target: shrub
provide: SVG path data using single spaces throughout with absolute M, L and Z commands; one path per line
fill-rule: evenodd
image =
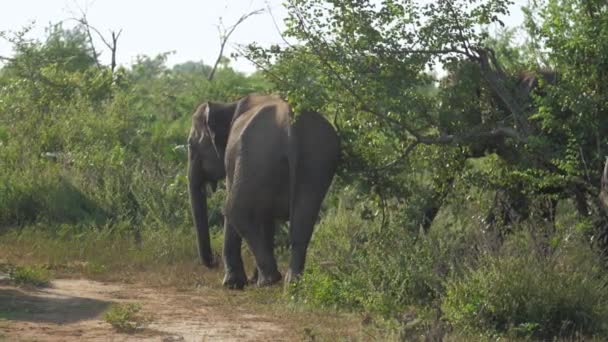
M 349 198 L 343 197 L 336 208 L 329 210 L 315 233 L 310 249 L 311 263 L 301 282 L 291 288 L 292 299 L 303 301 L 314 305 L 360 309 L 388 315 L 398 312 L 408 305 L 431 302 L 441 290 L 441 273 L 436 270 L 440 250 L 434 241 L 418 235 L 404 234 L 403 229 L 396 225 L 381 227 L 375 221 L 362 219 L 363 207 L 361 203 L 349 208 Z
M 104 320 L 113 326 L 113 328 L 120 332 L 132 333 L 141 328 L 147 319 L 140 314 L 141 305 L 134 303 L 129 303 L 127 304 L 113 304 L 104 314 Z
M 532 253 L 521 253 L 499 256 L 488 256 L 482 260 L 479 268 L 471 270 L 461 278 L 454 278 L 447 282 L 447 290 L 441 307 L 446 318 L 456 327 L 468 332 L 478 332 L 485 329 L 511 335 L 545 338 L 556 336 L 571 336 L 577 333 L 581 333 L 589 335 L 606 333 L 608 328 L 608 306 L 607 277 L 597 268 L 593 268 L 594 261 L 591 256 L 585 256 L 585 246 L 578 250 L 574 248 L 547 260 Z
M 39 287 L 44 287 L 50 284 L 51 275 L 50 271 L 44 268 L 36 266 L 17 266 L 9 272 L 9 276 L 15 284 L 20 285 L 29 285 Z

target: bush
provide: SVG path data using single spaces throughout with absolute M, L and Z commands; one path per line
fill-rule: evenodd
M 580 245 L 550 259 L 539 257 L 533 253 L 518 253 L 500 256 L 489 256 L 483 258 L 479 268 L 471 270 L 461 278 L 454 278 L 447 282 L 447 289 L 442 305 L 444 316 L 456 327 L 463 331 L 476 332 L 487 330 L 510 335 L 546 338 L 557 336 L 572 336 L 577 333 L 588 335 L 608 333 L 608 279 L 600 269 L 590 266 L 598 264 L 591 255 L 584 251 L 589 249 Z
M 132 333 L 141 328 L 147 319 L 140 314 L 141 305 L 134 303 L 129 303 L 127 304 L 113 304 L 104 314 L 104 320 L 113 326 L 113 328 L 120 332 Z
M 291 288 L 292 298 L 315 305 L 359 309 L 389 315 L 402 310 L 410 304 L 429 303 L 441 292 L 441 273 L 436 270 L 438 263 L 441 249 L 435 245 L 436 241 L 418 235 L 404 234 L 403 228 L 396 225 L 381 227 L 378 222 L 364 219 L 365 203 L 358 203 L 344 195 L 339 201 L 337 207 L 329 210 L 320 224 L 310 247 L 311 262 L 301 282 Z
M 213 83 L 200 76 L 201 68 L 208 67 L 200 63 L 187 63 L 170 70 L 165 65 L 167 54 L 151 58 L 142 56 L 130 69 L 120 68 L 112 72 L 107 68 L 98 68 L 80 28 L 65 30 L 59 25 L 51 27 L 47 42 L 31 41 L 15 32 L 13 41 L 15 57 L 0 70 L 0 225 L 3 230 L 38 224 L 47 224 L 52 227 L 66 223 L 78 226 L 93 224 L 111 227 L 130 223 L 133 231 L 141 226 L 159 228 L 192 227 L 187 188 L 186 169 L 187 155 L 184 151 L 190 125 L 190 115 L 201 101 L 231 101 L 253 91 L 266 91 L 270 85 L 258 75 L 247 76 L 227 67 L 218 72 Z M 222 191 L 210 198 L 210 220 L 213 227 L 221 225 L 221 213 L 217 204 L 222 199 Z
M 47 287 L 50 283 L 51 275 L 50 271 L 44 268 L 36 266 L 17 266 L 8 273 L 13 282 L 18 285 L 30 285 L 38 287 Z

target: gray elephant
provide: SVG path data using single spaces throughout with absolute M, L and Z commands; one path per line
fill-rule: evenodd
M 339 139 L 334 129 L 323 116 L 315 112 L 302 112 L 292 124 L 292 112 L 290 106 L 278 97 L 266 95 L 250 95 L 231 103 L 208 102 L 199 106 L 192 116 L 192 126 L 189 137 L 189 186 L 193 217 L 198 239 L 199 254 L 204 265 L 211 268 L 216 264 L 210 248 L 206 195 L 206 184 L 215 189 L 217 181 L 226 177 L 226 198 L 224 208 L 224 235 L 223 258 L 225 268 L 224 287 L 241 289 L 248 283 L 241 255 L 241 241 L 245 240 L 254 256 L 257 267 L 250 281 L 262 286 L 278 282 L 281 278 L 274 255 L 275 220 L 289 221 L 289 238 L 291 257 L 285 281 L 290 282 L 303 273 L 307 248 L 323 201 L 337 168 L 340 151 Z

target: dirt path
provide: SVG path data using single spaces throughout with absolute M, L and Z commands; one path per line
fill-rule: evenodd
M 41 289 L 24 289 L 0 283 L 0 340 L 15 341 L 195 341 L 275 341 L 301 340 L 291 332 L 287 323 L 281 322 L 279 318 L 266 316 L 241 307 L 235 307 L 211 291 L 183 291 L 149 288 L 133 285 L 110 283 L 104 283 L 82 279 L 60 279 L 52 281 L 52 287 Z M 141 305 L 141 312 L 149 318 L 149 322 L 140 331 L 130 334 L 116 332 L 103 318 L 103 314 L 113 303 L 136 303 Z

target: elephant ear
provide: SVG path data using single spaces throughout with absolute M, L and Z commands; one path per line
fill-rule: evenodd
M 224 103 L 208 102 L 206 108 L 205 115 L 206 119 L 205 122 L 207 127 L 206 127 L 212 139 L 215 149 L 222 158 L 225 150 L 228 138 L 232 120 L 234 115 L 237 103 Z
M 189 134 L 188 141 L 191 145 L 196 142 L 200 142 L 207 129 L 206 124 L 207 118 L 206 120 L 208 108 L 207 103 L 204 103 L 199 105 L 192 115 L 191 124 L 191 128 Z

